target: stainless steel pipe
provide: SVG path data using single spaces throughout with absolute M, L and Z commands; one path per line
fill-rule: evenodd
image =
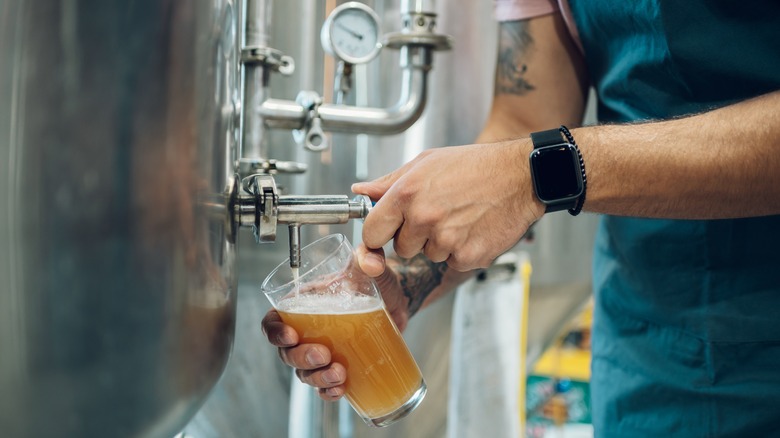
M 351 200 L 345 195 L 325 195 L 293 196 L 279 196 L 278 213 L 278 223 L 283 224 L 342 224 L 351 219 L 361 219 L 366 217 L 371 207 L 371 202 L 367 197 L 359 196 Z
M 261 157 L 268 158 L 268 147 L 267 130 L 262 121 L 256 113 L 257 109 L 268 96 L 268 84 L 272 71 L 257 64 L 246 64 L 242 68 L 244 115 L 241 119 L 242 127 L 241 157 Z M 241 47 L 267 47 L 269 30 L 266 22 L 271 13 L 272 0 L 253 0 L 242 2 L 245 24 L 241 30 Z
M 382 135 L 399 133 L 409 128 L 419 117 L 425 108 L 427 89 L 427 76 L 432 64 L 432 48 L 423 46 L 401 48 L 402 88 L 397 102 L 389 108 L 360 107 L 337 104 L 323 103 L 317 107 L 322 129 L 328 131 Z M 265 121 L 266 125 L 272 128 L 291 129 L 299 129 L 303 128 L 308 116 L 309 109 L 291 101 L 276 99 L 266 99 L 257 112 Z

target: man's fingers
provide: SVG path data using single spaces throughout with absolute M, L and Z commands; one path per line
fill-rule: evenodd
M 402 213 L 395 202 L 387 198 L 383 198 L 378 201 L 364 221 L 362 237 L 363 242 L 369 249 L 377 249 L 382 247 L 391 240 L 404 221 Z
M 364 221 L 363 241 L 369 249 L 379 249 L 392 239 L 398 229 L 404 222 L 403 212 L 398 204 L 398 196 L 391 195 L 389 199 L 385 197 L 388 190 L 415 165 L 419 158 L 407 163 L 401 167 L 373 181 L 353 184 L 352 189 L 353 193 L 364 194 L 377 202 Z
M 331 354 L 328 348 L 319 344 L 301 344 L 294 347 L 280 348 L 279 353 L 280 357 L 284 363 L 292 367 L 302 370 L 314 370 L 328 365 L 331 361 Z
M 298 343 L 299 339 L 297 332 L 291 327 L 285 324 L 276 310 L 270 310 L 265 316 L 262 321 L 262 329 L 271 344 L 278 347 L 290 347 Z
M 419 231 L 424 231 L 419 227 L 412 228 L 408 222 L 399 229 L 394 239 L 394 250 L 401 258 L 411 258 L 421 252 L 427 241 L 426 235 Z
M 438 263 L 446 261 L 450 256 L 449 251 L 443 249 L 439 246 L 432 240 L 428 240 L 424 246 L 422 251 L 425 256 L 434 263 Z
M 359 266 L 364 273 L 371 277 L 377 277 L 385 271 L 385 262 L 384 251 L 382 248 L 372 249 L 367 248 L 364 244 L 360 243 L 355 249 Z
M 329 388 L 319 388 L 318 393 L 320 398 L 326 401 L 336 401 L 342 397 L 345 393 L 345 388 L 343 384 L 338 386 Z
M 347 375 L 346 370 L 343 365 L 336 363 L 331 363 L 333 364 L 314 370 L 307 370 L 297 369 L 296 374 L 302 382 L 311 386 L 319 388 L 329 388 L 339 386 L 345 383 Z

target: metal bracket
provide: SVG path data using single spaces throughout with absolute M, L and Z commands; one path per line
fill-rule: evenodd
M 294 59 L 288 55 L 284 55 L 281 51 L 268 47 L 246 47 L 241 52 L 240 63 L 249 65 L 254 64 L 261 64 L 265 67 L 287 76 L 291 75 L 295 69 Z
M 306 110 L 306 118 L 302 129 L 294 130 L 293 137 L 296 142 L 303 145 L 307 149 L 311 151 L 318 152 L 322 151 L 328 148 L 329 144 L 321 125 L 321 119 L 318 113 L 319 107 L 323 102 L 322 98 L 316 91 L 301 91 L 296 98 L 296 102 Z
M 245 192 L 252 196 L 254 207 L 254 215 L 253 232 L 257 243 L 274 242 L 276 238 L 276 234 L 278 211 L 278 204 L 279 196 L 273 176 L 258 174 L 247 177 L 242 180 L 242 186 Z
M 247 176 L 257 174 L 266 174 L 270 175 L 281 174 L 300 174 L 305 173 L 308 168 L 307 164 L 293 161 L 281 161 L 274 159 L 250 158 L 242 158 L 238 160 L 238 170 L 240 175 Z
M 404 15 L 403 21 L 403 29 L 399 32 L 390 33 L 384 36 L 383 45 L 391 49 L 401 49 L 402 47 L 417 46 L 424 46 L 436 51 L 444 51 L 452 49 L 452 38 L 447 35 L 434 33 L 436 22 L 436 14 L 421 12 L 411 12 Z

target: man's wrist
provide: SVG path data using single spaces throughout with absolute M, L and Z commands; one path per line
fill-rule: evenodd
M 519 169 L 522 169 L 522 187 L 526 188 L 523 199 L 525 207 L 531 212 L 534 222 L 542 217 L 545 213 L 546 207 L 539 199 L 534 192 L 533 187 L 532 177 L 528 163 L 528 157 L 534 148 L 533 144 L 529 136 L 518 140 L 519 144 L 517 145 L 520 151 L 519 156 Z
M 396 272 L 403 293 L 407 300 L 409 318 L 418 312 L 429 295 L 437 288 L 441 286 L 444 276 L 448 269 L 446 262 L 435 263 L 431 261 L 422 253 L 408 259 L 402 258 L 394 254 L 387 258 L 388 266 Z

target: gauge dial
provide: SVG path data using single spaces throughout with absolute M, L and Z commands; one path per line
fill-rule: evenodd
M 371 60 L 379 53 L 381 46 L 379 39 L 379 20 L 377 14 L 366 5 L 356 2 L 348 2 L 334 9 L 325 22 L 321 32 L 321 39 L 324 50 L 333 56 L 348 63 L 355 64 L 366 63 Z

